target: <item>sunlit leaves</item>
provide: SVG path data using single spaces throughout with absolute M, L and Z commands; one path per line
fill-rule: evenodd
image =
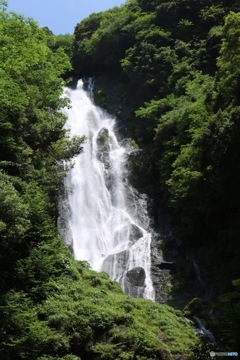
M 64 172 L 60 165 L 63 159 L 68 159 L 82 151 L 81 143 L 83 138 L 69 140 L 64 129 L 65 117 L 60 110 L 68 104 L 61 96 L 63 89 L 63 81 L 61 77 L 70 67 L 69 59 L 60 44 L 52 50 L 48 45 L 53 35 L 40 28 L 32 19 L 26 19 L 20 15 L 2 10 L 0 14 L 0 118 L 0 168 L 4 169 L 4 172 L 0 170 L 0 183 L 1 187 L 0 198 L 1 260 L 3 287 L 9 287 L 5 279 L 9 277 L 9 286 L 14 282 L 12 274 L 8 275 L 8 268 L 13 269 L 17 260 L 27 253 L 32 244 L 51 238 L 56 235 L 56 197 Z

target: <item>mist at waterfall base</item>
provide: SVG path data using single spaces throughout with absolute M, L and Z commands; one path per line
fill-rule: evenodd
M 76 90 L 66 88 L 64 95 L 70 99 L 72 108 L 63 110 L 67 118 L 66 127 L 70 132 L 70 136 L 79 135 L 85 135 L 87 139 L 84 145 L 84 152 L 73 159 L 74 165 L 65 179 L 65 210 L 67 205 L 65 224 L 66 231 L 64 237 L 71 246 L 74 256 L 78 260 L 86 260 L 94 271 L 104 271 L 109 274 L 110 278 L 118 282 L 125 293 L 135 297 L 142 297 L 154 300 L 154 290 L 151 278 L 151 233 L 149 229 L 149 218 L 146 210 L 147 206 L 145 196 L 139 196 L 138 192 L 130 186 L 127 180 L 127 148 L 120 144 L 115 133 L 115 119 L 94 104 L 88 92 L 84 90 L 83 83 L 80 79 Z

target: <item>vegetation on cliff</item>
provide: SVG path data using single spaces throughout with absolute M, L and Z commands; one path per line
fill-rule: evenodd
M 184 242 L 187 247 L 194 250 L 214 284 L 217 296 L 224 295 L 225 306 L 219 311 L 227 313 L 218 328 L 224 329 L 224 338 L 231 348 L 238 345 L 240 327 L 236 323 L 239 316 L 240 297 L 237 279 L 240 275 L 239 263 L 240 251 L 239 241 L 240 233 L 239 210 L 240 198 L 239 185 L 240 177 L 239 156 L 239 131 L 240 108 L 239 97 L 240 83 L 239 56 L 240 8 L 238 0 L 129 0 L 121 7 L 90 16 L 76 26 L 72 63 L 77 77 L 94 76 L 98 85 L 96 96 L 99 103 L 116 113 L 121 120 L 124 135 L 130 136 L 143 151 L 140 158 L 135 159 L 133 179 L 139 188 L 154 195 L 157 200 L 164 203 L 171 217 L 174 231 Z M 114 89 L 115 95 L 108 88 Z
M 56 37 L 47 29 L 40 29 L 36 23 L 17 14 L 7 12 L 5 1 L 0 1 L 0 72 L 1 76 L 0 87 L 0 282 L 0 359 L 8 360 L 97 359 L 191 359 L 192 347 L 198 342 L 192 327 L 180 313 L 165 305 L 160 305 L 141 299 L 133 299 L 123 294 L 119 286 L 103 273 L 98 274 L 91 271 L 85 262 L 76 262 L 58 235 L 57 226 L 57 196 L 64 174 L 62 162 L 81 152 L 84 138 L 75 138 L 70 141 L 63 127 L 65 119 L 60 110 L 68 103 L 62 96 L 63 76 L 71 69 L 69 60 L 71 37 Z

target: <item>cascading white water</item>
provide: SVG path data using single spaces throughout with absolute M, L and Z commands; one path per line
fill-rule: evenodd
M 73 252 L 76 259 L 88 261 L 92 268 L 97 271 L 106 271 L 112 280 L 116 280 L 127 294 L 137 297 L 143 297 L 154 300 L 154 291 L 151 279 L 151 234 L 148 230 L 149 220 L 146 210 L 146 202 L 143 197 L 139 198 L 136 191 L 129 185 L 126 179 L 126 149 L 118 143 L 114 130 L 115 120 L 99 108 L 95 106 L 83 87 L 81 79 L 76 90 L 65 89 L 65 96 L 70 97 L 72 108 L 63 110 L 68 119 L 66 125 L 72 135 L 84 135 L 88 138 L 84 146 L 84 152 L 75 158 L 73 167 L 66 178 L 65 187 L 68 191 L 67 201 L 70 210 L 67 219 L 72 245 Z

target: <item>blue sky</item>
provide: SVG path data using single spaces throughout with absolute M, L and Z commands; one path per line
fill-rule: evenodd
M 98 12 L 106 10 L 115 6 L 119 6 L 125 3 L 125 0 L 8 0 L 8 10 L 13 11 L 34 19 L 38 22 L 41 27 L 47 26 L 55 35 L 68 33 L 72 34 L 77 23 L 94 12 Z

